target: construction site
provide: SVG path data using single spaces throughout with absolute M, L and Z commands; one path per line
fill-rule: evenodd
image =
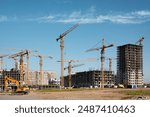
M 115 71 L 112 71 L 112 63 L 113 57 L 105 57 L 105 53 L 107 53 L 107 49 L 112 48 L 114 44 L 105 45 L 105 39 L 102 39 L 102 46 L 95 48 L 91 48 L 85 51 L 87 52 L 94 51 L 100 51 L 100 57 L 92 59 L 86 58 L 79 60 L 73 60 L 75 59 L 67 60 L 64 57 L 64 44 L 65 36 L 69 34 L 72 31 L 80 25 L 76 24 L 66 31 L 59 36 L 56 40 L 60 42 L 60 60 L 55 62 L 60 62 L 61 74 L 60 79 L 56 79 L 57 72 L 53 71 L 43 71 L 43 58 L 52 59 L 54 58 L 50 56 L 43 56 L 42 54 L 38 54 L 38 50 L 29 50 L 25 49 L 11 55 L 0 55 L 1 62 L 0 79 L 0 88 L 1 92 L 0 95 L 0 99 L 134 99 L 134 95 L 131 94 L 127 95 L 130 91 L 141 92 L 136 95 L 144 99 L 149 99 L 150 93 L 144 93 L 150 91 L 150 89 L 144 85 L 143 78 L 143 45 L 144 37 L 140 38 L 135 44 L 126 44 L 121 46 L 117 46 L 117 56 L 113 59 L 117 61 L 117 72 L 115 75 Z M 100 70 L 96 70 L 82 71 L 72 74 L 72 69 L 83 65 L 85 64 L 78 64 L 72 65 L 72 63 L 80 62 L 85 61 L 89 62 L 99 60 L 101 65 Z M 39 58 L 39 71 L 31 71 L 30 68 L 29 61 L 31 56 Z M 7 70 L 3 69 L 3 60 L 8 58 L 14 60 L 14 68 Z M 105 70 L 105 60 L 109 60 L 109 70 Z M 68 74 L 66 77 L 64 74 L 64 70 L 68 70 Z M 68 63 L 68 67 L 64 67 L 64 62 Z

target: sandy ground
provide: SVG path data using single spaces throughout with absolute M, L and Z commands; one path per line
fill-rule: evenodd
M 76 91 L 54 92 L 32 92 L 32 91 L 27 95 L 11 95 L 1 94 L 0 96 L 0 100 L 121 100 L 136 99 L 136 97 L 134 98 L 133 96 L 125 95 L 124 93 L 120 93 L 120 91 L 125 91 L 130 89 L 106 89 L 102 90 L 100 89 L 98 90 L 90 90 Z M 150 92 L 150 89 L 149 90 Z
M 37 94 L 39 98 L 45 99 L 56 100 L 61 100 L 59 99 L 64 100 L 94 100 L 109 99 L 122 99 L 120 98 L 125 97 L 121 94 L 120 94 L 117 92 L 110 90 L 112 91 L 98 90 L 85 90 L 83 91 L 76 91 L 60 92 L 45 92 L 47 93 L 43 92 L 32 93 L 29 95 L 37 96 Z M 116 96 L 117 95 L 119 96 Z

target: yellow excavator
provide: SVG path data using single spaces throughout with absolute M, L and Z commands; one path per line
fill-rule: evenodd
M 20 86 L 20 85 L 19 81 L 11 77 L 9 77 L 5 76 L 4 83 L 5 88 L 4 86 L 5 90 L 4 88 L 5 92 L 7 92 L 11 89 L 9 89 L 9 85 L 10 83 L 14 85 L 15 85 L 16 88 L 15 88 L 14 92 L 18 94 L 28 94 L 29 92 L 29 88 L 26 86 Z

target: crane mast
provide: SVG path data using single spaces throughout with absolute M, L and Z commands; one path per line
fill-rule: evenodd
M 68 67 L 68 73 L 69 77 L 68 75 L 69 79 L 69 86 L 70 88 L 72 84 L 71 83 L 71 71 L 72 67 L 71 62 L 67 63 L 69 64 Z
M 87 52 L 97 50 L 101 50 L 101 54 L 100 52 L 101 56 L 100 58 L 101 60 L 101 87 L 103 90 L 104 86 L 104 63 L 105 59 L 104 55 L 106 47 L 107 48 L 109 48 L 115 45 L 111 44 L 107 46 L 104 44 L 104 39 L 102 39 L 102 47 L 97 48 L 93 48 L 86 51 Z
M 68 76 L 69 84 L 69 88 L 73 87 L 72 86 L 71 79 L 72 81 L 71 76 L 72 68 L 77 67 L 84 65 L 84 64 L 73 65 L 73 67 L 71 63 L 74 62 L 79 62 L 79 60 L 66 60 L 63 62 L 68 62 L 68 67 L 64 68 L 65 69 L 63 70 L 68 69 Z
M 27 50 L 28 49 L 25 50 L 26 52 L 27 57 L 26 55 L 27 60 L 27 64 L 26 77 L 26 81 L 29 86 L 30 82 L 29 71 L 29 63 L 30 53 L 33 52 L 39 52 L 36 50 Z
M 75 28 L 79 26 L 79 24 L 75 24 L 75 25 L 71 27 L 71 28 L 60 35 L 56 40 L 56 41 L 60 40 L 60 44 L 61 58 L 61 87 L 64 87 L 64 37 L 69 33 L 75 29 Z
M 49 56 L 37 55 L 38 54 L 34 55 L 33 56 L 41 58 L 40 59 L 39 63 L 40 67 L 40 83 L 38 84 L 42 85 L 43 77 L 43 70 L 42 72 L 43 68 L 42 69 L 43 65 L 43 58 L 48 58 L 52 59 L 54 57 Z
M 108 58 L 109 62 L 109 71 L 112 71 L 112 58 Z
M 10 56 L 9 58 L 12 58 L 20 56 L 20 67 L 19 65 L 20 71 L 20 87 L 23 87 L 23 80 L 24 82 L 23 75 L 23 66 L 24 62 L 23 59 L 24 55 L 28 54 L 25 52 L 27 51 L 22 51 L 20 52 Z
M 71 76 L 72 68 L 77 67 L 84 65 L 85 64 L 81 64 L 72 66 L 72 64 L 70 63 L 75 62 L 79 62 L 81 60 L 64 60 L 64 62 L 68 62 L 68 67 L 64 68 L 64 70 L 68 69 L 68 74 L 69 86 L 71 89 L 72 85 L 71 80 Z M 60 62 L 62 61 L 58 61 L 56 62 Z M 83 60 L 82 59 L 82 61 L 83 61 Z
M 20 53 L 18 53 L 18 55 L 17 54 L 15 54 L 11 56 L 9 58 L 12 58 L 14 61 L 15 62 L 15 68 L 17 70 L 18 67 L 17 58 L 16 57 L 20 56 L 20 62 L 23 60 L 23 58 L 21 58 L 21 55 L 19 55 L 19 54 L 21 54 L 21 51 L 22 53 L 25 53 L 26 56 L 26 61 L 27 61 L 27 68 L 26 68 L 26 81 L 25 81 L 26 82 L 26 85 L 29 85 L 30 84 L 30 77 L 29 77 L 29 58 L 30 58 L 30 54 L 31 52 L 39 52 L 37 50 L 28 50 L 28 49 L 16 49 L 16 48 L 8 48 L 9 50 L 20 50 Z M 19 68 L 24 69 L 19 66 Z M 22 59 L 22 60 L 21 59 Z M 21 63 L 20 64 L 21 64 Z M 22 65 L 21 65 L 22 66 Z

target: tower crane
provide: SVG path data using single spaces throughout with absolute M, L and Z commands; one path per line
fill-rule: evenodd
M 36 50 L 31 50 L 25 49 L 21 49 L 9 48 L 9 50 L 18 50 L 22 52 L 25 52 L 26 54 L 27 65 L 26 74 L 26 84 L 29 85 L 30 84 L 29 80 L 30 82 L 29 78 L 30 80 L 29 75 L 29 61 L 30 53 L 33 52 L 39 52 Z M 8 57 L 11 58 L 14 60 L 15 64 L 15 66 L 16 70 L 18 65 L 16 56 L 11 56 L 13 57 Z
M 48 56 L 46 56 L 35 54 L 33 56 L 41 58 L 40 59 L 40 63 L 39 61 L 40 69 L 40 85 L 42 85 L 43 76 L 42 72 L 43 62 L 43 58 L 48 58 L 52 59 L 54 57 Z
M 1 66 L 0 69 L 3 70 L 3 58 L 9 56 L 7 55 L 0 55 L 0 62 Z
M 60 41 L 60 45 L 61 53 L 61 84 L 62 88 L 64 85 L 64 37 L 69 33 L 79 26 L 79 24 L 75 24 L 75 25 L 63 33 L 61 34 L 60 35 L 56 40 L 57 41 L 61 40 Z
M 27 57 L 26 55 L 27 63 L 27 68 L 26 72 L 27 78 L 26 76 L 26 81 L 28 85 L 30 84 L 29 71 L 29 61 L 30 53 L 33 52 L 39 52 L 36 50 L 29 50 L 25 49 L 26 53 Z
M 102 84 L 101 82 L 102 86 L 101 84 L 102 88 L 101 86 L 102 90 L 104 87 L 104 62 L 105 58 L 104 55 L 106 47 L 107 48 L 109 48 L 115 45 L 111 44 L 107 46 L 106 44 L 105 46 L 104 39 L 102 39 L 102 40 L 102 46 L 97 48 L 94 48 L 86 50 L 86 52 L 93 51 L 98 50 L 96 51 L 101 50 L 101 59 L 100 57 L 101 61 L 101 66 L 102 80 Z
M 26 51 L 22 51 L 20 52 L 19 52 L 13 55 L 9 56 L 9 58 L 20 57 L 20 67 L 19 65 L 20 69 L 20 87 L 23 87 L 23 80 L 24 82 L 23 75 L 23 66 L 24 62 L 23 57 L 27 54 Z
M 116 60 L 116 58 L 109 58 L 111 57 L 105 59 L 109 61 L 109 71 L 111 74 L 112 70 L 112 60 Z M 113 82 L 114 84 L 114 79 L 111 77 L 110 76 L 113 76 L 109 74 L 109 79 L 108 78 L 109 81 L 110 87 Z
M 71 63 L 74 62 L 94 62 L 98 60 L 99 59 L 93 58 L 85 58 L 87 59 L 73 60 L 74 59 L 68 60 L 64 60 L 64 62 L 68 62 L 68 67 L 64 68 L 64 70 L 68 69 L 69 83 L 69 87 L 71 87 L 71 74 L 72 68 L 84 65 L 85 64 L 80 64 L 72 66 Z M 60 62 L 62 61 L 58 61 L 56 62 Z
M 72 64 L 71 64 L 72 62 L 79 62 L 79 60 L 64 60 L 63 62 L 68 62 L 68 67 L 64 68 L 64 70 L 68 69 L 68 77 L 69 77 L 69 87 L 71 87 L 71 72 L 73 67 L 74 68 L 74 67 L 78 67 L 78 66 L 72 66 Z M 61 62 L 61 61 L 58 61 L 58 62 Z M 80 66 L 80 65 L 79 65 Z
M 144 37 L 142 37 L 135 43 L 138 44 L 141 46 L 143 46 Z
M 68 69 L 68 73 L 69 81 L 69 85 L 70 89 L 72 84 L 71 83 L 71 76 L 72 68 L 77 67 L 84 65 L 84 64 L 73 65 L 73 67 L 71 63 L 74 62 L 79 62 L 79 60 L 66 60 L 63 62 L 68 62 L 68 67 L 64 68 L 64 70 Z
M 116 58 L 109 58 L 111 57 L 105 59 L 109 61 L 109 71 L 112 71 L 112 60 L 116 60 Z

